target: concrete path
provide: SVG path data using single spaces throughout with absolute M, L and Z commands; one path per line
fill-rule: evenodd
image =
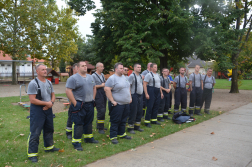
M 163 138 L 136 148 L 136 151 L 127 151 L 98 161 L 86 166 L 89 167 L 95 167 L 99 166 L 106 167 L 141 167 L 145 166 L 152 167 L 156 166 L 161 167 L 167 166 L 178 167 L 186 166 L 191 167 L 200 167 L 198 166 L 209 167 L 217 166 L 226 167 L 252 167 L 252 103 L 249 104 L 228 112 L 204 122 Z M 214 132 L 214 134 L 210 133 Z

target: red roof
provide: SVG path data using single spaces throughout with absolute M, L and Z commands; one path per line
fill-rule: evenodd
M 91 70 L 95 69 L 95 65 L 94 67 L 91 63 L 90 65 L 88 61 L 85 61 L 87 65 L 87 69 L 93 69 Z
M 7 60 L 11 61 L 13 59 L 7 54 L 6 53 L 4 57 L 4 52 L 2 51 L 0 51 L 0 60 Z M 31 57 L 27 57 L 27 61 L 31 61 L 34 60 L 36 62 L 43 62 L 46 60 L 41 59 L 41 60 L 34 58 L 35 59 L 31 59 Z

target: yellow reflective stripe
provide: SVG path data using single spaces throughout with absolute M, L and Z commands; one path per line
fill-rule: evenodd
M 72 132 L 72 128 L 71 130 L 66 128 L 67 133 L 68 132 Z
M 44 150 L 50 150 L 54 148 L 54 145 L 53 145 L 49 147 L 44 147 Z
M 157 119 L 151 119 L 151 121 L 157 121 Z
M 196 110 L 199 110 L 201 108 L 196 108 Z
M 158 114 L 157 117 L 163 117 L 163 114 Z
M 72 143 L 81 143 L 81 139 L 74 139 L 74 129 L 75 123 L 73 121 L 72 126 Z
M 141 125 L 137 123 L 133 124 L 136 126 L 140 126 Z
M 150 123 L 150 121 L 149 120 L 145 120 L 144 123 Z
M 117 137 L 121 137 L 119 138 L 126 136 L 126 132 L 122 135 L 117 135 Z
M 81 143 L 81 139 L 76 139 L 72 138 L 72 143 Z
M 104 123 L 104 120 L 97 120 L 97 123 Z
M 171 111 L 171 109 L 167 110 L 170 111 Z
M 109 122 L 109 130 L 111 126 L 111 122 Z
M 28 137 L 27 144 L 27 154 L 29 158 L 29 152 L 28 154 L 29 146 L 29 142 L 31 134 L 31 131 Z
M 164 116 L 168 116 L 168 114 L 164 114 Z
M 38 155 L 38 153 L 32 153 L 27 155 L 29 156 L 27 157 L 33 157 Z
M 93 136 L 93 134 L 83 134 L 84 138 L 92 138 Z
M 117 139 L 117 137 L 112 137 L 114 138 L 109 138 L 110 140 Z

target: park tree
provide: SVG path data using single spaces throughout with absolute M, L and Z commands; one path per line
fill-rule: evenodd
M 96 8 L 94 1 L 90 0 L 70 0 L 67 2 L 71 9 L 75 10 L 75 12 L 76 12 L 78 16 L 83 16 L 87 13 L 86 12 L 91 10 L 95 8 Z
M 56 4 L 52 7 L 56 8 L 50 13 L 50 16 L 47 21 L 47 23 L 48 31 L 46 36 L 44 48 L 45 52 L 43 57 L 53 69 L 59 66 L 59 64 L 62 59 L 65 61 L 70 62 L 72 61 L 71 55 L 77 52 L 78 48 L 76 43 L 79 35 L 78 32 L 78 27 L 76 26 L 77 20 L 77 19 L 73 17 L 71 9 L 65 8 L 59 10 Z
M 95 22 L 91 24 L 94 41 L 94 49 L 97 53 L 93 58 L 92 63 L 100 61 L 104 63 L 106 69 L 111 69 L 112 65 L 111 60 L 117 59 L 127 66 L 131 66 L 135 63 L 140 62 L 144 68 L 149 60 L 159 60 L 160 68 L 167 67 L 168 60 L 171 65 L 174 65 L 181 61 L 186 57 L 191 56 L 194 50 L 193 38 L 196 28 L 194 28 L 194 18 L 191 13 L 190 8 L 193 4 L 194 1 L 188 0 L 181 1 L 173 0 L 165 0 L 161 1 L 157 0 L 134 0 L 130 1 L 124 0 L 103 0 L 102 3 L 103 9 L 98 11 L 94 15 L 96 18 Z
M 28 54 L 34 57 L 39 58 L 43 56 L 43 47 L 45 35 L 45 29 L 44 25 L 46 21 L 48 11 L 49 11 L 48 7 L 55 1 L 34 0 L 30 0 L 26 1 L 22 0 L 2 0 L 0 3 L 0 48 L 5 54 L 9 54 L 13 60 L 12 67 L 12 84 L 16 84 L 16 60 L 25 60 Z
M 238 82 L 239 60 L 242 57 L 244 49 L 247 45 L 249 41 L 249 38 L 252 27 L 252 21 L 251 23 L 252 15 L 248 12 L 250 11 L 252 2 L 247 0 L 223 1 L 217 1 L 199 0 L 198 2 L 199 8 L 194 10 L 194 14 L 201 20 L 202 27 L 196 37 L 197 40 L 196 45 L 200 46 L 196 49 L 196 53 L 202 60 L 208 60 L 212 59 L 218 62 L 219 69 L 225 71 L 228 69 L 232 69 L 232 81 L 231 86 L 230 93 L 238 93 Z
M 60 72 L 64 73 L 65 71 L 66 73 L 66 64 L 64 59 L 62 58 L 59 65 Z

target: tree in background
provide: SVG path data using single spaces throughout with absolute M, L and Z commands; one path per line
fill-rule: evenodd
M 15 60 L 25 60 L 28 54 L 33 57 L 40 58 L 43 56 L 43 50 L 44 40 L 46 36 L 46 30 L 45 26 L 46 20 L 48 16 L 47 14 L 50 9 L 47 7 L 54 3 L 53 1 L 33 0 L 26 1 L 20 0 L 4 0 L 0 2 L 0 48 L 5 54 L 9 54 L 13 60 L 12 67 L 12 84 L 16 84 L 16 64 Z
M 60 72 L 62 73 L 66 72 L 66 64 L 64 59 L 62 58 L 59 65 Z
M 134 63 L 139 62 L 144 66 L 152 59 L 159 60 L 160 68 L 167 67 L 168 60 L 172 66 L 176 64 L 184 58 L 192 55 L 194 48 L 192 35 L 193 37 L 195 29 L 194 26 L 194 20 L 189 9 L 193 1 L 187 1 L 165 0 L 161 1 L 157 0 L 134 0 L 130 1 L 122 0 L 103 0 L 102 3 L 103 9 L 98 11 L 94 15 L 96 18 L 95 22 L 91 24 L 94 40 L 94 48 L 96 54 L 92 61 L 93 63 L 99 61 L 103 62 L 106 68 L 104 69 L 111 69 L 112 65 L 111 60 L 117 59 L 127 66 L 132 66 Z
M 199 8 L 194 10 L 194 15 L 198 17 L 201 21 L 202 27 L 196 37 L 197 41 L 195 44 L 199 46 L 196 50 L 196 54 L 203 60 L 209 60 L 211 59 L 216 60 L 221 71 L 225 71 L 228 69 L 232 69 L 232 82 L 231 86 L 230 93 L 238 93 L 238 82 L 239 60 L 241 57 L 244 49 L 248 42 L 252 26 L 252 15 L 248 13 L 251 9 L 252 2 L 247 0 L 223 1 L 217 1 L 199 0 L 198 2 Z
M 96 8 L 96 7 L 93 1 L 91 0 L 70 0 L 67 2 L 71 9 L 74 9 L 76 11 L 77 15 L 82 16 L 83 16 L 87 13 L 86 12 Z

